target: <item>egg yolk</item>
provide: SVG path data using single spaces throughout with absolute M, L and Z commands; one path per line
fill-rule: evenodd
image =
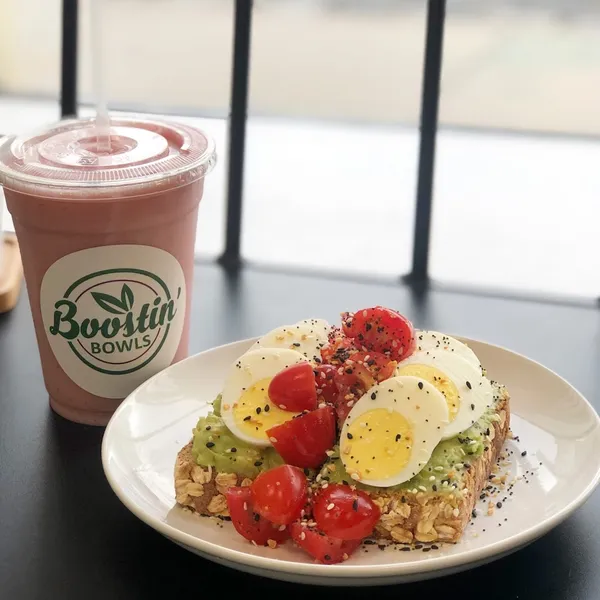
M 460 396 L 457 387 L 450 378 L 441 371 L 432 366 L 417 364 L 412 364 L 401 367 L 396 374 L 406 376 L 414 376 L 422 379 L 432 384 L 445 398 L 448 406 L 449 414 L 449 421 L 452 422 L 456 417 L 460 408 Z
M 299 413 L 282 410 L 270 401 L 268 395 L 268 388 L 272 378 L 267 378 L 257 382 L 245 390 L 237 402 L 233 406 L 232 410 L 237 427 L 245 434 L 258 440 L 268 440 L 266 430 L 290 420 Z
M 397 412 L 382 408 L 378 408 L 365 412 L 354 420 L 347 429 L 341 442 L 341 456 L 345 467 L 350 476 L 361 481 L 378 480 L 389 478 L 403 469 L 409 461 L 412 452 L 413 442 L 413 432 L 411 424 L 404 416 Z

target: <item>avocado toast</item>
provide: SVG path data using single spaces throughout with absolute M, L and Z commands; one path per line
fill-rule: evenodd
M 409 321 L 393 310 L 377 307 L 343 315 L 340 329 L 314 319 L 278 328 L 260 339 L 234 363 L 210 412 L 197 421 L 192 440 L 178 454 L 174 472 L 177 503 L 201 515 L 231 519 L 237 531 L 253 543 L 275 545 L 290 537 L 317 560 L 327 563 L 344 561 L 366 537 L 404 544 L 458 542 L 471 518 L 475 503 L 490 480 L 510 427 L 509 393 L 500 383 L 490 381 L 471 347 L 439 332 L 415 331 Z

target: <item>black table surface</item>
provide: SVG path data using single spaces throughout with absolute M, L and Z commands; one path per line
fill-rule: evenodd
M 172 544 L 136 518 L 118 501 L 104 478 L 100 459 L 101 429 L 72 424 L 52 413 L 48 407 L 27 300 L 24 295 L 14 312 L 0 316 L 0 598 L 24 600 L 41 598 L 72 599 L 201 597 L 212 579 L 228 594 L 285 594 L 297 591 L 324 597 L 340 594 L 339 590 L 305 587 L 259 578 L 210 563 Z M 600 405 L 600 311 L 593 308 L 546 304 L 439 291 L 417 292 L 402 286 L 344 281 L 247 269 L 233 276 L 212 265 L 197 265 L 193 307 L 191 352 L 261 333 L 280 324 L 312 316 L 336 320 L 339 312 L 376 304 L 391 306 L 410 316 L 418 327 L 433 328 L 497 343 L 527 355 L 549 366 L 578 387 L 598 409 Z M 600 597 L 600 496 L 596 493 L 575 515 L 541 539 L 517 553 L 471 571 L 434 580 L 376 589 L 380 598 L 412 597 L 509 599 L 594 600 Z M 361 598 L 369 591 L 348 588 L 342 593 L 349 598 Z

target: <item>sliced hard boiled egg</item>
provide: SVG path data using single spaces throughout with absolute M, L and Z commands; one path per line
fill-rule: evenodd
M 324 319 L 316 319 L 312 318 L 310 319 L 306 319 L 298 322 L 296 325 L 306 325 L 310 328 L 316 333 L 326 338 L 333 327 Z
M 493 399 L 493 390 L 490 382 L 482 373 L 480 369 L 459 355 L 442 350 L 416 352 L 399 364 L 396 370 L 396 375 L 414 376 L 430 382 L 445 398 L 448 406 L 450 422 L 445 429 L 443 439 L 452 438 L 468 428 L 478 420 L 492 403 Z
M 407 481 L 420 472 L 429 460 L 433 451 L 441 439 L 444 429 L 448 422 L 448 409 L 444 397 L 433 385 L 416 377 L 406 376 L 396 376 L 373 386 L 355 404 L 345 420 L 340 437 L 340 456 L 346 470 L 352 479 L 374 487 L 388 487 Z
M 434 331 L 419 331 L 416 336 L 417 352 L 422 351 L 434 351 L 443 350 L 460 356 L 477 368 L 481 369 L 481 364 L 478 358 L 472 349 L 462 342 L 450 336 Z
M 320 350 L 328 341 L 328 325 L 325 321 L 318 319 L 310 319 L 291 325 L 281 326 L 271 331 L 258 340 L 249 350 L 254 350 L 258 348 L 284 348 L 293 350 L 302 353 L 310 362 L 321 362 L 321 357 Z
M 307 361 L 306 357 L 294 350 L 286 349 L 263 348 L 247 352 L 237 361 L 231 370 L 222 391 L 221 410 L 222 418 L 233 435 L 250 444 L 261 447 L 271 446 L 266 430 L 292 419 L 297 413 L 283 410 L 269 401 L 268 390 L 270 382 L 275 375 L 290 365 Z

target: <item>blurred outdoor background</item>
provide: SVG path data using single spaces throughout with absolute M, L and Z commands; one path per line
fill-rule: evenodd
M 600 297 L 600 3 L 596 0 L 448 0 L 436 169 L 431 268 L 433 278 L 453 283 L 568 296 Z M 418 144 L 418 123 L 425 36 L 426 2 L 415 0 L 256 0 L 252 36 L 250 105 L 244 209 L 243 253 L 246 258 L 279 266 L 325 269 L 361 276 L 396 277 L 410 269 Z M 216 257 L 223 248 L 226 136 L 232 56 L 233 0 L 107 0 L 103 23 L 107 90 L 111 109 L 176 115 L 191 119 L 214 135 L 220 148 L 221 164 L 211 176 L 199 219 L 198 254 Z M 20 133 L 59 117 L 61 0 L 0 0 L 0 134 Z M 81 0 L 79 80 L 81 102 L 93 102 L 90 61 L 89 0 Z

